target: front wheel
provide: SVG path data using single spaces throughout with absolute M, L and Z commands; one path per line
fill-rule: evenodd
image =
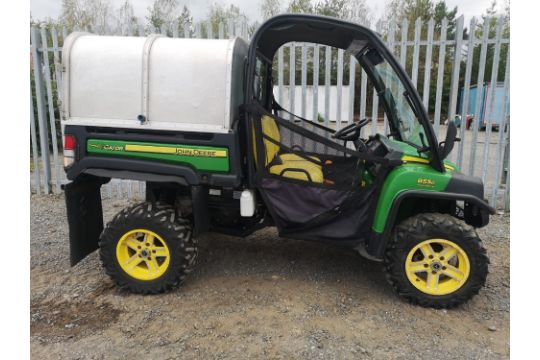
M 446 214 L 420 214 L 405 220 L 397 226 L 387 247 L 385 254 L 385 268 L 388 280 L 398 294 L 413 303 L 423 306 L 438 308 L 448 308 L 456 306 L 468 300 L 478 292 L 484 285 L 487 277 L 489 260 L 478 236 L 475 229 L 458 219 Z

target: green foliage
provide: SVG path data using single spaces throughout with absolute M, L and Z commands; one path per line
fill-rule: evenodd
M 249 23 L 247 15 L 245 15 L 238 6 L 231 4 L 227 7 L 217 3 L 214 3 L 210 8 L 208 19 L 212 27 L 213 34 L 217 34 L 219 28 L 219 24 L 223 23 L 225 28 L 229 22 L 233 22 L 235 24 L 245 24 Z M 203 30 L 203 36 L 206 36 L 206 32 L 207 31 Z
M 60 18 L 63 23 L 70 28 L 79 28 L 84 29 L 89 28 L 93 24 L 94 20 L 94 15 L 90 11 L 90 10 L 82 1 L 78 0 L 62 0 L 61 14 Z
M 177 20 L 178 32 L 180 34 L 184 34 L 185 38 L 187 35 L 192 36 L 193 24 L 193 18 L 190 11 L 186 5 L 184 5 L 181 13 Z M 189 31 L 189 34 L 185 34 L 184 31 Z
M 433 7 L 433 17 L 435 21 L 434 34 L 435 38 L 440 38 L 442 30 L 441 26 L 443 19 L 447 19 L 446 39 L 455 39 L 456 35 L 457 11 L 457 6 L 452 9 L 447 8 L 445 1 L 441 0 Z M 445 118 L 447 113 L 451 117 L 456 110 L 449 111 L 449 100 L 451 88 L 453 60 L 455 51 L 453 47 L 446 47 L 447 54 L 443 65 L 444 69 L 443 74 L 447 75 L 443 79 L 441 109 L 441 120 Z M 440 46 L 434 46 L 433 50 L 436 55 L 432 59 L 432 68 L 430 86 L 430 103 L 429 112 L 435 112 L 436 94 L 436 81 L 439 68 L 438 55 L 440 51 Z M 421 71 L 424 71 L 424 66 L 421 66 Z M 464 66 L 459 67 L 464 69 Z
M 433 16 L 433 12 L 434 6 L 432 0 L 404 0 L 403 17 L 410 21 L 408 22 L 414 23 L 415 20 L 419 18 L 423 21 L 427 21 Z
M 288 9 L 287 7 L 287 12 L 292 13 L 297 13 L 310 14 L 314 12 L 314 10 L 310 0 L 292 0 L 289 4 Z
M 369 25 L 371 20 L 370 12 L 365 0 L 322 0 L 314 5 L 308 0 L 292 0 L 289 4 L 287 11 L 291 13 L 300 13 L 321 15 L 354 21 L 365 25 Z
M 311 13 L 355 21 L 360 21 L 365 24 L 369 25 L 368 17 L 370 16 L 369 10 L 364 0 L 324 0 L 318 3 L 313 7 L 309 1 L 294 0 L 289 3 L 287 11 L 295 13 Z M 331 70 L 330 81 L 333 85 L 337 84 L 337 68 L 338 68 L 337 55 L 338 49 L 331 49 Z M 302 63 L 301 48 L 296 46 L 295 53 L 295 83 L 299 84 L 301 80 L 301 67 Z M 324 84 L 325 76 L 325 47 L 319 47 L 319 84 Z M 307 83 L 309 85 L 313 84 L 313 50 L 308 50 Z M 284 83 L 289 85 L 289 61 L 290 55 L 288 47 L 284 47 Z M 349 78 L 344 75 L 349 73 L 349 62 L 347 56 L 344 57 L 343 75 L 344 73 L 343 84 L 348 86 Z M 274 79 L 277 79 L 277 55 L 274 60 Z
M 447 38 L 453 39 L 455 36 L 456 18 L 458 9 L 456 5 L 451 11 L 446 5 L 445 1 L 441 0 L 435 6 L 433 14 L 433 17 L 435 21 L 435 29 L 436 33 L 440 34 L 442 21 L 446 18 L 448 20 L 447 31 Z
M 398 26 L 395 33 L 401 35 L 401 25 L 404 19 L 408 21 L 407 40 L 413 40 L 415 36 L 415 26 L 418 19 L 422 22 L 422 29 L 420 35 L 420 39 L 426 39 L 428 29 L 427 24 L 432 18 L 434 21 L 434 40 L 441 39 L 442 25 L 443 18 L 447 20 L 447 32 L 446 39 L 454 40 L 456 35 L 457 13 L 459 8 L 450 9 L 447 5 L 444 0 L 436 2 L 429 0 L 393 0 L 388 3 L 386 10 L 387 14 L 390 14 L 392 19 L 396 19 Z M 446 54 L 444 63 L 443 80 L 442 89 L 441 116 L 444 118 L 449 111 L 449 101 L 451 86 L 453 61 L 454 55 L 454 47 L 448 45 L 445 49 Z M 440 46 L 433 46 L 432 51 L 429 96 L 429 107 L 428 112 L 432 114 L 435 110 L 436 97 L 437 75 L 439 67 L 439 58 Z M 418 66 L 418 80 L 417 87 L 420 94 L 423 95 L 423 86 L 425 70 L 425 60 L 420 55 Z M 408 74 L 412 74 L 413 53 L 413 49 L 409 47 L 406 54 L 406 69 Z M 400 58 L 401 46 L 396 46 L 394 53 Z M 464 29 L 464 38 L 467 38 L 467 29 Z M 388 34 L 388 24 L 386 24 L 385 33 Z M 401 39 L 396 39 L 397 45 Z M 464 70 L 464 65 L 460 67 Z
M 178 0 L 155 0 L 152 6 L 148 8 L 148 14 L 146 18 L 150 25 L 151 29 L 159 30 L 163 26 L 169 27 L 178 16 L 178 6 L 179 8 Z
M 110 27 L 112 20 L 112 11 L 111 2 L 106 0 L 62 0 L 62 3 L 60 19 L 63 24 L 72 29 L 89 30 L 99 33 L 106 33 Z
M 496 35 L 497 23 L 496 18 L 501 17 L 504 22 L 501 33 L 503 38 L 510 38 L 510 20 L 509 3 L 507 2 L 503 10 L 504 12 L 501 14 L 497 12 L 497 1 L 493 0 L 490 6 L 482 16 L 475 33 L 476 39 L 481 39 L 484 31 L 484 26 L 488 20 L 489 21 L 488 30 L 488 38 L 493 39 Z M 490 43 L 487 47 L 486 58 L 486 65 L 483 80 L 483 82 L 487 82 L 491 81 L 491 76 L 495 51 L 495 45 Z M 504 76 L 506 67 L 507 57 L 509 49 L 509 45 L 504 44 L 501 46 L 497 76 L 497 81 L 504 81 Z M 475 84 L 478 74 L 480 63 L 481 47 L 479 45 L 475 47 L 475 51 L 473 57 L 473 64 L 472 73 L 473 84 Z
M 315 11 L 317 14 L 327 16 L 339 18 L 346 18 L 346 14 L 344 14 L 345 6 L 348 1 L 346 0 L 323 0 L 325 1 L 315 4 Z
M 260 8 L 261 15 L 264 21 L 265 20 L 266 20 L 281 13 L 281 0 L 262 0 L 261 3 L 259 10 Z
M 118 31 L 122 34 L 128 34 L 131 29 L 132 33 L 134 30 L 138 31 L 137 26 L 137 19 L 134 15 L 134 10 L 132 5 L 129 0 L 125 0 L 121 5 L 116 11 L 116 27 Z
M 449 8 L 444 0 L 436 2 L 429 0 L 390 0 L 385 11 L 400 23 L 403 19 L 407 19 L 409 23 L 407 34 L 409 40 L 414 38 L 415 19 L 420 18 L 424 23 L 421 38 L 425 39 L 427 35 L 427 28 L 424 24 L 432 18 L 435 24 L 434 35 L 435 40 L 441 37 L 441 26 L 443 19 L 447 19 L 447 32 L 446 39 L 454 40 L 456 36 L 457 15 L 458 7 Z M 443 73 L 442 100 L 441 113 L 443 117 L 454 114 L 455 110 L 449 109 L 449 101 L 451 86 L 454 51 L 454 46 L 447 46 Z M 439 63 L 438 58 L 440 46 L 433 46 L 430 81 L 429 106 L 429 112 L 433 113 L 435 109 L 436 86 Z M 468 29 L 465 23 L 463 36 L 465 43 L 471 30 L 477 39 L 482 38 L 483 24 L 489 18 L 498 17 L 496 0 L 494 0 L 475 29 Z M 487 48 L 486 65 L 483 81 L 490 81 L 494 54 L 494 45 L 490 44 Z M 471 84 L 476 85 L 480 61 L 480 45 L 476 45 L 474 51 L 471 78 Z M 501 49 L 497 80 L 503 82 L 508 50 L 508 45 L 503 45 Z M 502 32 L 504 38 L 509 38 L 509 3 L 507 2 L 502 16 L 505 20 L 505 25 Z M 422 94 L 425 65 L 421 55 L 418 73 L 418 90 Z M 459 78 L 459 88 L 463 86 L 464 82 L 466 54 L 461 54 L 461 62 Z M 412 59 L 413 53 L 409 47 L 407 54 L 407 70 L 410 75 L 412 71 Z M 494 39 L 496 32 L 496 24 L 493 20 L 489 26 L 489 38 Z M 400 49 L 398 45 L 394 52 L 399 56 Z

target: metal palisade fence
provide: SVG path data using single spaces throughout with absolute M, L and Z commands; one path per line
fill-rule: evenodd
M 448 120 L 456 120 L 460 127 L 458 132 L 460 139 L 449 158 L 465 173 L 481 177 L 486 185 L 485 197 L 499 208 L 509 209 L 509 141 L 510 127 L 509 104 L 510 76 L 509 52 L 510 42 L 504 30 L 507 25 L 502 18 L 488 18 L 479 23 L 473 17 L 466 29 L 463 15 L 452 24 L 445 19 L 440 23 L 420 21 L 388 24 L 384 30 L 378 25 L 375 30 L 384 34 L 384 40 L 409 75 L 420 94 L 440 142 L 444 137 Z M 368 118 L 372 120 L 368 133 L 385 132 L 388 128 L 387 119 L 369 80 L 354 58 L 345 51 L 311 43 L 289 43 L 280 48 L 274 60 L 274 94 L 279 103 L 301 116 L 313 119 L 338 128 L 357 119 Z M 31 148 L 32 192 L 59 193 L 65 178 L 62 161 L 61 113 L 59 109 L 62 98 L 62 78 L 61 55 L 63 41 L 70 32 L 67 28 L 47 27 L 31 28 Z M 180 27 L 175 23 L 151 31 L 143 27 L 127 28 L 121 31 L 87 30 L 95 33 L 113 35 L 142 36 L 157 32 L 170 37 L 223 38 L 239 36 L 248 41 L 254 29 L 243 23 L 230 22 L 225 24 L 198 23 L 193 26 Z M 102 196 L 107 197 L 144 197 L 144 183 L 130 180 L 114 180 L 104 186 Z

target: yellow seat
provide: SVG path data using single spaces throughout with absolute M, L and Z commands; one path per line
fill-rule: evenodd
M 269 168 L 270 173 L 289 178 L 294 179 L 314 182 L 315 183 L 323 183 L 324 179 L 322 169 L 321 167 L 309 161 L 289 161 L 282 164 L 274 165 Z
M 290 153 L 283 154 L 279 154 L 280 147 L 276 143 L 280 143 L 280 133 L 276 121 L 270 116 L 264 115 L 261 119 L 262 132 L 269 138 L 275 141 L 275 143 L 265 138 L 262 139 L 265 147 L 265 165 L 268 166 L 274 159 L 278 155 L 280 163 L 270 167 L 269 172 L 278 175 L 285 177 L 299 180 L 310 181 L 321 184 L 324 180 L 321 166 L 307 160 L 298 155 Z M 256 154 L 256 146 L 254 141 L 254 154 Z M 309 156 L 318 161 L 320 160 L 314 156 Z
M 284 162 L 291 161 L 303 161 L 310 162 L 310 161 L 296 154 L 290 153 L 284 153 L 286 154 L 282 154 L 278 155 L 280 160 Z M 308 157 L 320 163 L 320 159 L 316 156 L 310 155 Z

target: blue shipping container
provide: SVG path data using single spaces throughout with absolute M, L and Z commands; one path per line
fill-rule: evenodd
M 491 119 L 492 128 L 498 128 L 505 114 L 509 116 L 509 99 L 505 104 L 505 99 L 504 82 L 498 82 L 495 87 L 495 93 L 491 110 L 488 110 L 490 93 L 491 90 L 489 81 L 480 86 L 480 88 L 476 85 L 470 87 L 468 109 L 463 112 L 463 96 L 464 90 L 462 87 L 459 92 L 459 99 L 457 108 L 458 112 L 457 113 L 462 115 L 462 119 L 466 119 L 466 115 L 474 115 L 474 123 L 480 126 L 481 129 L 485 128 L 488 119 L 486 113 Z M 480 108 L 480 116 L 475 116 L 477 92 L 480 91 L 481 95 L 480 99 L 481 103 Z

